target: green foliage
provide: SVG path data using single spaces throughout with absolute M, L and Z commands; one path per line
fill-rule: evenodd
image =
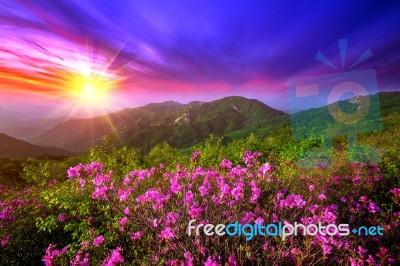
M 46 160 L 35 158 L 29 158 L 23 165 L 22 177 L 26 183 L 26 184 L 30 185 L 43 186 L 47 185 L 50 181 L 54 180 L 61 181 L 65 179 L 65 174 L 68 168 L 74 165 L 78 162 L 78 158 L 71 158 L 64 160 L 60 161 L 50 160 Z
M 188 155 L 187 157 L 186 155 L 186 160 L 182 160 L 185 156 L 181 155 L 180 154 L 179 149 L 171 147 L 168 143 L 164 142 L 165 143 L 159 144 L 157 145 L 150 150 L 150 151 L 144 158 L 145 165 L 150 168 L 151 167 L 157 167 L 161 164 L 165 164 L 167 168 L 167 169 L 172 168 L 173 168 L 178 164 L 182 164 L 183 162 L 188 160 Z
M 0 184 L 16 186 L 20 184 L 24 181 L 22 177 L 22 171 L 24 160 L 20 159 L 21 160 L 17 159 L 13 160 L 8 158 L 0 158 Z
M 265 150 L 261 140 L 257 138 L 254 134 L 250 134 L 246 139 L 243 139 L 235 140 L 227 144 L 224 148 L 224 158 L 229 158 L 235 166 L 242 163 L 243 152 L 247 150 L 252 151 L 259 151 L 265 154 Z
M 198 161 L 198 164 L 201 165 L 205 167 L 210 167 L 218 165 L 220 161 L 224 158 L 223 149 L 221 142 L 222 142 L 222 137 L 215 137 L 212 133 L 209 137 L 201 147 L 196 148 L 194 149 L 200 151 L 201 155 Z
M 396 149 L 391 149 L 384 152 L 381 163 L 384 173 L 388 175 L 388 177 L 392 178 L 395 180 L 397 180 L 397 184 L 400 185 L 400 180 L 399 176 L 400 170 L 400 149 L 398 148 Z
M 106 169 L 113 169 L 115 175 L 121 177 L 133 169 L 140 167 L 142 160 L 138 149 L 133 147 L 129 147 L 125 146 L 121 148 L 117 147 L 115 138 L 109 134 L 103 139 L 103 143 L 104 144 L 92 147 L 87 154 L 83 156 L 81 161 L 85 163 L 95 162 L 99 162 L 103 164 Z
M 14 189 L 11 187 L 0 188 L 1 200 L 3 204 L 7 202 L 9 203 L 18 200 L 19 203 L 14 203 L 12 215 L 13 219 L 11 223 L 1 221 L 0 232 L 0 238 L 8 234 L 11 238 L 5 247 L 0 246 L 0 265 L 42 265 L 41 261 L 44 251 L 47 247 L 49 242 L 53 241 L 61 245 L 65 245 L 71 241 L 70 236 L 64 232 L 60 227 L 56 225 L 52 215 L 46 216 L 53 211 L 44 205 L 40 198 L 41 188 L 36 187 L 32 187 L 28 189 Z M 38 225 L 41 223 L 35 223 L 36 217 L 40 217 L 48 222 L 42 226 L 47 229 L 40 232 Z

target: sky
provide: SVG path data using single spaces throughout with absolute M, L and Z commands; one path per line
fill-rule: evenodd
M 56 0 L 0 0 L 0 117 L 14 114 L 29 117 L 70 115 L 75 116 L 90 116 L 151 103 L 172 100 L 184 103 L 196 100 L 209 101 L 233 95 L 255 98 L 275 108 L 288 110 L 288 86 L 292 81 L 313 76 L 342 75 L 349 76 L 349 71 L 375 70 L 378 91 L 400 90 L 400 4 L 396 1 L 226 1 L 187 1 L 183 0 L 163 1 L 97 0 L 88 1 L 72 0 L 68 1 Z M 313 101 L 304 101 L 298 108 L 313 107 Z M 341 51 L 338 40 L 348 40 Z M 318 52 L 324 55 L 323 61 L 315 58 Z M 357 60 L 364 55 L 364 60 Z

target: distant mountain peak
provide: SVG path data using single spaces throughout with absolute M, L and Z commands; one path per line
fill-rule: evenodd
M 183 106 L 183 104 L 176 101 L 168 100 L 170 101 L 166 101 L 158 103 L 150 103 L 142 107 L 146 107 L 163 106 Z

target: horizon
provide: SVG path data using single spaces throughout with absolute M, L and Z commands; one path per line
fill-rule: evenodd
M 25 117 L 25 119 L 22 117 L 17 118 L 18 115 L 19 114 L 13 114 L 14 117 L 8 119 L 7 115 L 3 115 L 0 108 L 0 120 L 6 121 L 10 120 L 15 121 L 16 117 L 20 123 L 31 121 L 37 121 L 49 119 L 59 119 L 64 121 L 74 119 L 90 119 L 98 117 L 105 116 L 122 111 L 132 109 L 143 107 L 154 104 L 162 104 L 170 102 L 176 103 L 182 105 L 187 105 L 194 102 L 208 103 L 220 100 L 231 97 L 240 97 L 244 98 L 248 100 L 260 100 L 256 98 L 249 98 L 244 96 L 236 95 L 229 95 L 217 99 L 206 101 L 196 101 L 196 100 L 185 102 L 179 102 L 175 100 L 168 100 L 157 102 L 152 102 L 137 106 L 131 107 L 127 107 L 106 113 L 99 114 L 91 116 L 63 116 L 61 115 L 49 117 L 38 116 L 36 117 Z M 291 110 L 287 109 L 281 109 L 275 108 L 261 101 L 265 105 L 276 110 L 281 111 L 289 115 L 294 113 L 316 109 L 327 106 L 328 105 L 322 103 L 318 105 L 308 107 L 304 109 L 295 109 Z M 352 98 L 356 96 L 366 96 L 364 95 L 358 95 L 344 94 L 339 100 L 347 100 Z M 392 91 L 381 91 L 375 94 L 383 93 L 387 93 L 400 92 L 400 90 L 394 90 Z M 375 95 L 373 94 L 367 94 L 370 95 Z

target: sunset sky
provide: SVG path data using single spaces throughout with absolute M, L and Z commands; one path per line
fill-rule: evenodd
M 208 101 L 231 95 L 239 95 L 260 100 L 274 108 L 286 109 L 286 86 L 288 79 L 314 75 L 337 73 L 348 69 L 368 48 L 374 55 L 351 70 L 376 69 L 379 91 L 400 90 L 400 4 L 378 1 L 355 1 L 339 3 L 335 1 L 238 1 L 124 1 L 120 0 L 86 1 L 75 0 L 15 1 L 1 0 L 0 5 L 0 116 L 15 113 L 30 117 L 47 115 L 52 116 L 69 114 L 73 116 L 92 115 L 150 103 L 172 100 L 184 103 L 194 100 Z M 346 61 L 342 70 L 338 39 L 348 39 Z M 319 50 L 338 68 L 334 69 L 314 59 Z

